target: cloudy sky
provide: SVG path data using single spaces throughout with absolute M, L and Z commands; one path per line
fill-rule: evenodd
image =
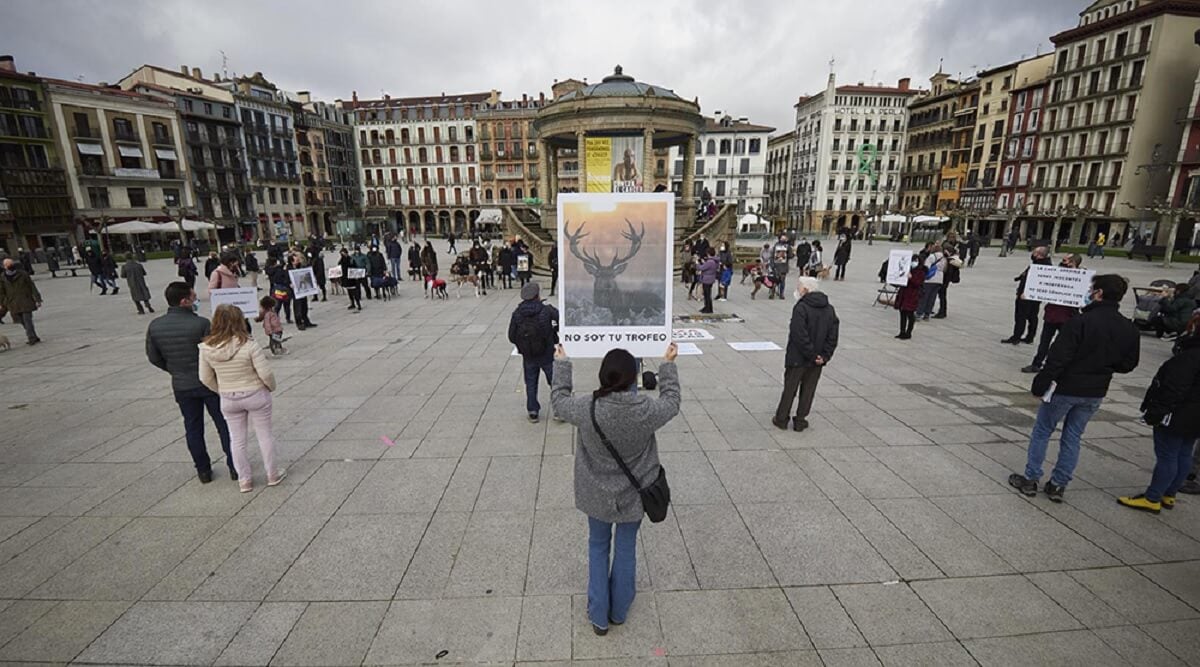
M 893 82 L 906 75 L 923 84 L 943 60 L 946 72 L 963 74 L 1052 49 L 1048 36 L 1073 25 L 1089 0 L 1006 0 L 1000 3 L 961 0 L 752 0 L 747 2 L 591 0 L 466 0 L 462 2 L 355 0 L 203 0 L 4 0 L 0 50 L 16 57 L 18 69 L 61 78 L 114 82 L 143 62 L 176 69 L 181 63 L 201 68 L 207 74 L 221 69 L 224 50 L 230 75 L 261 71 L 283 89 L 312 91 L 319 98 L 380 97 L 499 90 L 507 97 L 547 92 L 555 79 L 578 78 L 596 82 L 619 64 L 639 80 L 671 88 L 687 99 L 698 97 L 705 114 L 720 110 L 785 130 L 792 122 L 792 106 L 800 94 L 823 90 L 832 58 L 840 83 Z

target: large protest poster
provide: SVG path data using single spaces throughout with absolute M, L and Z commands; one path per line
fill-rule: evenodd
M 304 267 L 302 268 L 289 270 L 289 274 L 294 296 L 298 299 L 321 294 L 316 282 L 312 267 Z
M 211 308 L 210 315 L 220 305 L 226 304 L 238 307 L 246 317 L 257 317 L 259 307 L 256 287 L 213 289 L 209 291 Z
M 886 284 L 903 287 L 907 285 L 913 256 L 912 250 L 892 249 L 889 254 L 886 277 Z
M 1055 266 L 1032 264 L 1029 267 L 1023 299 L 1073 307 L 1084 307 L 1086 298 L 1091 291 L 1091 281 L 1096 271 Z
M 611 192 L 634 193 L 643 191 L 643 176 L 641 172 L 641 163 L 643 152 L 643 138 L 639 136 L 607 136 L 603 137 L 586 137 L 585 144 L 586 193 L 604 193 Z
M 613 348 L 625 348 L 636 356 L 659 357 L 671 341 L 674 199 L 671 193 L 609 193 L 563 194 L 558 197 L 558 238 L 562 288 L 559 293 L 560 337 L 570 356 L 601 357 Z

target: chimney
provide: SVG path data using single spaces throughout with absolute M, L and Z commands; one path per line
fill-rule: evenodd
M 909 77 L 899 78 L 898 85 L 899 90 L 904 91 L 908 91 L 910 88 L 911 79 Z
M 0 71 L 16 72 L 14 57 L 10 55 L 0 55 Z
M 390 101 L 390 94 L 384 93 L 383 98 L 386 101 Z
M 296 93 L 301 102 L 306 104 L 311 102 L 311 98 L 310 91 L 299 91 Z
M 189 74 L 189 70 L 188 66 L 185 64 L 180 66 L 180 71 L 183 75 L 188 76 Z
M 544 105 L 545 99 L 545 97 L 544 92 L 539 92 L 539 103 Z
M 522 104 L 524 105 L 528 100 L 527 94 L 523 93 L 522 96 Z
M 202 70 L 198 67 L 192 67 L 192 76 L 197 79 L 202 79 Z
M 357 104 L 358 100 L 357 91 L 352 91 L 352 102 L 356 104 Z

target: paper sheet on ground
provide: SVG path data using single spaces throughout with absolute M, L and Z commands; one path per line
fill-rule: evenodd
M 677 351 L 680 356 L 696 356 L 703 355 L 702 351 L 695 343 L 685 342 L 679 342 L 677 345 Z
M 695 328 L 680 328 L 673 330 L 673 341 L 680 341 L 714 340 L 714 336 L 706 330 Z
M 776 344 L 770 341 L 757 341 L 755 342 L 730 342 L 728 343 L 731 348 L 738 351 L 777 351 L 783 349 Z

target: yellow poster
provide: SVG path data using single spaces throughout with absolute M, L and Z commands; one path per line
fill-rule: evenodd
M 612 148 L 612 139 L 608 137 L 586 137 L 585 142 L 585 164 L 587 179 L 586 192 L 611 192 Z

